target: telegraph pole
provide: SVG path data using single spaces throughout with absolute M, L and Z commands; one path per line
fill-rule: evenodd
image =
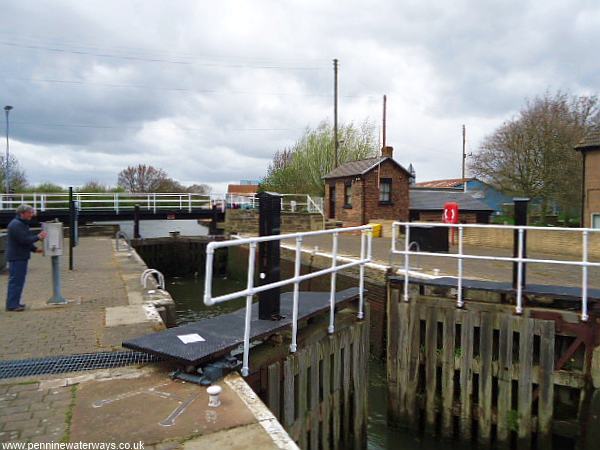
M 5 184 L 6 194 L 10 194 L 9 161 L 9 112 L 14 108 L 7 104 L 4 108 L 6 117 L 6 139 L 5 174 Z
M 334 72 L 334 168 L 338 166 L 338 152 L 339 148 L 338 131 L 338 60 L 334 58 L 333 62 Z
M 382 127 L 382 148 L 386 148 L 386 109 L 387 99 L 386 95 L 383 95 L 383 106 Z
M 463 190 L 466 191 L 467 189 L 467 182 L 465 181 L 466 173 L 466 156 L 467 158 L 466 151 L 466 128 L 464 124 L 462 126 L 462 172 L 463 186 Z

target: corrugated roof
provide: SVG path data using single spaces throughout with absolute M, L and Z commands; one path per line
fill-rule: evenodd
M 583 150 L 587 148 L 600 147 L 600 125 L 599 125 L 592 128 L 585 136 L 574 148 L 578 150 Z
M 410 210 L 442 210 L 446 202 L 457 202 L 460 210 L 479 211 L 494 211 L 488 205 L 476 198 L 468 192 L 459 192 L 419 189 L 410 189 Z
M 246 184 L 241 185 L 239 184 L 229 184 L 228 187 L 227 192 L 230 194 L 253 194 L 257 192 L 258 190 L 258 185 Z
M 392 158 L 386 157 L 373 157 L 373 158 L 351 161 L 343 164 L 334 169 L 323 177 L 324 179 L 337 178 L 362 175 L 368 172 L 379 164 L 384 162 L 385 160 L 389 159 L 401 169 L 407 173 L 410 173 Z
M 440 188 L 455 188 L 463 184 L 467 181 L 475 180 L 472 178 L 454 178 L 456 179 L 451 179 L 433 180 L 424 182 L 420 182 L 415 184 L 417 187 Z

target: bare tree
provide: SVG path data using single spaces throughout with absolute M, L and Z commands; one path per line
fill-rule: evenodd
M 136 166 L 129 166 L 118 174 L 118 186 L 129 192 L 157 192 L 165 183 L 168 177 L 165 171 L 145 164 L 140 164 Z
M 12 153 L 9 157 L 9 183 L 11 191 L 16 192 L 22 192 L 27 186 L 27 180 L 25 172 L 21 167 L 19 162 L 15 156 Z M 0 155 L 0 190 L 3 191 L 6 184 L 5 180 L 6 178 L 6 159 L 4 155 Z
M 573 97 L 560 91 L 553 95 L 547 94 L 528 101 L 516 117 L 506 122 L 484 140 L 478 152 L 473 158 L 469 168 L 472 174 L 491 184 L 500 190 L 512 195 L 527 196 L 540 202 L 542 220 L 545 220 L 550 204 L 555 202 L 565 211 L 575 213 L 579 211 L 581 178 L 581 158 L 573 149 L 574 145 L 579 142 L 588 128 L 598 121 L 598 99 L 594 96 Z

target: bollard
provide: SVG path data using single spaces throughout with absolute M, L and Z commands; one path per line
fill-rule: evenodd
M 211 407 L 215 408 L 220 406 L 221 405 L 220 396 L 222 389 L 219 385 L 213 385 L 207 388 L 207 393 L 209 396 L 209 401 L 208 406 Z

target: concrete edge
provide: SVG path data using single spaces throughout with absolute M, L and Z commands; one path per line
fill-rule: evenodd
M 125 288 L 129 305 L 105 308 L 105 322 L 107 327 L 147 322 L 151 323 L 155 329 L 163 329 L 169 326 L 170 309 L 174 308 L 174 302 L 170 294 L 165 290 L 159 289 L 153 278 L 149 278 L 149 288 L 145 289 L 141 285 L 139 281 L 142 272 L 149 268 L 134 248 L 129 248 L 125 251 L 116 249 L 116 239 L 111 239 L 113 255 L 119 274 Z M 161 310 L 166 313 L 161 315 Z
M 235 372 L 228 375 L 224 378 L 224 382 L 234 391 L 256 418 L 259 424 L 261 425 L 277 447 L 283 450 L 299 450 L 299 448 L 286 431 L 277 419 L 252 389 L 239 374 Z

